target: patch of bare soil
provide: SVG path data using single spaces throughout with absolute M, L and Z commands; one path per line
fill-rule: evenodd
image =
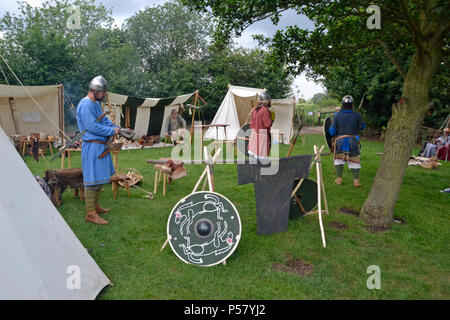
M 294 258 L 290 255 L 287 255 L 287 260 L 285 264 L 279 263 L 274 263 L 272 267 L 273 272 L 274 271 L 280 271 L 288 273 L 291 273 L 302 276 L 306 276 L 312 273 L 313 271 L 313 267 L 302 259 L 300 258 Z
M 347 229 L 347 226 L 344 224 L 342 224 L 336 221 L 332 221 L 328 224 L 332 227 L 338 229 Z
M 346 208 L 348 207 L 343 207 L 345 208 L 341 208 L 340 207 L 339 212 L 352 215 L 359 216 L 359 212 L 352 207 Z
M 303 127 L 302 129 L 302 133 L 306 135 L 317 134 L 323 134 L 323 126 L 311 126 L 307 127 Z
M 387 231 L 391 229 L 391 227 L 390 226 L 386 226 L 378 227 L 367 226 L 366 229 L 372 233 L 378 233 Z

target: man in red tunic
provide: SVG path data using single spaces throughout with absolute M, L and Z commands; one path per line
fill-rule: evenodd
M 258 100 L 257 105 L 252 111 L 250 123 L 250 128 L 252 129 L 249 141 L 248 149 L 250 155 L 259 158 L 264 157 L 268 157 L 270 150 L 270 131 L 273 121 L 269 109 L 271 105 L 271 99 L 268 93 L 265 91 L 258 95 Z

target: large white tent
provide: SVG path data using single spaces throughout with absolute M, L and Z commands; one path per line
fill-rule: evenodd
M 257 103 L 257 97 L 264 89 L 244 87 L 230 85 L 228 91 L 219 108 L 211 124 L 229 124 L 226 128 L 226 138 L 224 128 L 210 128 L 205 132 L 204 139 L 231 140 L 236 139 L 237 134 L 241 127 L 250 121 L 250 113 L 252 109 Z M 272 99 L 272 109 L 275 113 L 275 120 L 272 126 L 272 133 L 276 130 L 283 135 L 283 140 L 279 143 L 289 144 L 293 131 L 293 125 L 294 107 L 296 103 L 295 98 L 287 98 L 285 99 Z M 278 136 L 275 136 L 275 141 L 278 141 Z
M 54 135 L 59 135 L 59 129 L 64 130 L 63 85 L 35 86 L 16 86 L 0 84 L 0 125 L 9 136 L 16 135 L 21 135 L 28 136 L 33 132 L 45 132 Z M 29 96 L 31 95 L 35 101 Z
M 75 299 L 94 299 L 103 288 L 110 283 L 108 279 L 77 238 L 40 186 L 26 165 L 1 127 L 0 128 L 0 147 L 2 154 L 0 174 L 4 182 L 0 184 L 0 300 L 11 299 L 54 299 L 58 300 Z

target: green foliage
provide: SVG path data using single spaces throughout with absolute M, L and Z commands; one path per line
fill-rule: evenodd
M 161 97 L 192 92 L 199 88 L 200 94 L 207 102 L 207 106 L 203 109 L 204 120 L 208 121 L 212 119 L 227 91 L 228 84 L 268 89 L 272 96 L 276 98 L 282 98 L 289 94 L 292 78 L 281 68 L 274 72 L 265 65 L 266 52 L 257 49 L 251 50 L 229 47 L 220 51 L 210 50 L 208 40 L 213 26 L 210 15 L 192 12 L 178 2 L 168 2 L 160 6 L 147 7 L 127 20 L 124 30 L 130 37 L 132 43 L 137 48 L 142 62 L 142 66 L 149 78 L 148 91 L 147 95 Z
M 375 125 L 386 124 L 391 115 L 391 107 L 402 95 L 403 80 L 400 73 L 405 76 L 415 53 L 426 55 L 433 50 L 429 42 L 419 43 L 426 37 L 433 37 L 445 39 L 442 49 L 447 52 L 438 68 L 431 85 L 430 98 L 436 102 L 432 113 L 424 122 L 436 126 L 448 113 L 448 57 L 449 5 L 448 1 L 435 1 L 426 6 L 413 1 L 398 1 L 382 0 L 375 3 L 381 10 L 381 29 L 369 30 L 365 24 L 371 14 L 366 12 L 372 1 L 329 1 L 235 0 L 223 1 L 197 0 L 183 0 L 184 3 L 198 10 L 211 13 L 218 21 L 214 35 L 215 45 L 221 47 L 227 44 L 233 36 L 240 35 L 250 24 L 270 16 L 274 22 L 278 21 L 281 13 L 289 9 L 305 15 L 315 23 L 314 31 L 303 30 L 298 26 L 291 26 L 279 31 L 271 38 L 257 37 L 265 44 L 269 46 L 271 54 L 266 59 L 273 70 L 284 66 L 291 74 L 299 74 L 305 71 L 313 79 L 322 80 L 329 91 L 337 97 L 350 93 L 358 103 L 366 92 L 365 101 L 362 108 L 369 122 Z M 423 21 L 418 17 L 429 17 Z M 413 106 L 418 109 L 423 106 Z
M 363 102 L 359 111 L 369 126 L 376 127 L 386 126 L 392 114 L 392 105 L 400 99 L 402 94 L 403 79 L 399 73 L 389 60 L 385 57 L 381 47 L 375 55 L 360 54 L 356 62 L 351 64 L 340 61 L 338 65 L 330 65 L 325 78 L 322 82 L 332 95 L 339 97 L 349 94 L 353 96 L 355 100 L 355 109 L 358 109 L 362 99 L 365 93 Z M 450 99 L 446 83 L 449 78 L 449 72 L 444 63 L 438 69 L 431 85 L 430 94 L 430 100 L 434 101 L 434 107 L 424 119 L 424 125 L 430 127 L 439 128 L 449 112 L 449 107 Z M 408 51 L 403 48 L 402 50 L 396 50 L 395 54 L 404 65 L 409 64 L 408 60 L 411 54 L 411 47 Z
M 326 95 L 325 93 L 317 93 L 311 98 L 311 102 L 315 104 L 319 104 L 320 103 L 325 99 Z
M 0 41 L 0 52 L 25 85 L 41 85 L 63 83 L 66 90 L 66 97 L 76 106 L 79 100 L 86 94 L 89 81 L 94 77 L 101 74 L 107 79 L 110 91 L 137 97 L 168 97 L 198 91 L 207 103 L 204 114 L 204 121 L 211 121 L 230 84 L 262 88 L 267 88 L 274 98 L 282 98 L 289 94 L 292 78 L 281 68 L 273 72 L 264 64 L 267 55 L 265 51 L 229 47 L 222 51 L 210 50 L 211 31 L 214 25 L 210 15 L 193 12 L 178 1 L 170 1 L 158 6 L 147 7 L 127 19 L 122 29 L 112 28 L 111 11 L 91 0 L 47 1 L 35 9 L 22 0 L 19 13 L 12 15 L 8 12 L 0 21 L 0 30 L 5 35 Z M 67 23 L 72 13 L 69 9 L 73 5 L 80 6 L 81 24 L 79 29 L 68 28 Z M 74 124 L 74 114 L 66 109 L 66 125 Z M 12 75 L 7 72 L 9 84 L 18 84 Z M 0 64 L 5 71 L 6 66 Z
M 158 6 L 146 7 L 137 13 L 130 18 L 126 20 L 124 28 L 132 44 L 136 47 L 143 62 L 143 66 L 151 75 L 158 74 L 159 71 L 170 68 L 170 65 L 182 59 L 193 60 L 198 60 L 204 58 L 207 53 L 208 43 L 207 39 L 210 34 L 211 24 L 205 23 L 210 17 L 193 12 L 186 8 L 177 1 L 170 1 Z

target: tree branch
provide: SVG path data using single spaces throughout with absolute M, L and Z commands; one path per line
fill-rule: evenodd
M 289 5 L 288 7 L 280 9 L 275 12 L 269 12 L 253 18 L 253 20 L 251 20 L 246 23 L 244 23 L 239 32 L 240 33 L 241 33 L 247 29 L 250 26 L 256 22 L 257 22 L 261 21 L 265 19 L 281 13 L 287 10 L 291 9 L 291 7 Z
M 413 40 L 420 53 L 423 53 L 424 51 L 422 43 L 423 37 L 420 30 L 418 22 L 412 17 L 408 8 L 408 5 L 406 0 L 401 0 L 400 3 L 401 9 L 404 16 L 411 30 Z
M 377 42 L 382 46 L 385 52 L 385 53 L 391 62 L 396 68 L 397 70 L 400 74 L 404 81 L 405 79 L 405 74 L 401 66 L 397 60 L 390 51 L 388 45 L 382 40 L 378 40 Z

